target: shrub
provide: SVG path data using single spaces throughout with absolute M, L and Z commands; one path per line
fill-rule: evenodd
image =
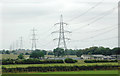
M 65 61 L 65 63 L 76 63 L 77 61 L 78 60 L 74 60 L 70 58 L 66 58 Z
M 117 70 L 119 66 L 111 65 L 92 65 L 84 66 L 86 65 L 82 66 L 76 66 L 78 65 L 74 66 L 46 66 L 32 67 L 33 66 L 29 67 L 25 67 L 27 68 L 22 67 L 12 68 L 8 68 L 2 67 L 2 71 L 5 72 L 12 72 L 10 73 L 14 72 L 12 73 L 19 72 L 37 72 L 35 71 L 39 72 L 43 72 L 56 71 L 77 71 L 86 70 L 84 71 L 89 70 Z
M 119 62 L 116 60 L 86 60 L 83 62 L 88 63 L 98 63 L 111 62 Z
M 23 53 L 22 55 L 21 53 L 18 57 L 18 59 L 24 59 Z
M 46 64 L 59 63 L 64 63 L 64 61 L 62 60 L 47 60 L 33 59 L 15 59 L 17 60 L 9 59 L 3 59 L 2 62 L 3 65 L 14 64 Z

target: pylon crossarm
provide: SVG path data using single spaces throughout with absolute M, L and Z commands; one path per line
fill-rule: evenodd
M 63 21 L 63 24 L 68 25 L 68 23 L 64 23 Z
M 54 26 L 59 24 L 61 23 L 57 23 L 55 24 L 54 25 Z
M 54 38 L 56 39 L 52 39 L 54 40 L 58 40 L 60 38 Z
M 56 33 L 59 33 L 59 31 L 54 31 L 50 34 Z
M 73 32 L 69 31 L 65 30 L 64 33 L 71 33 Z

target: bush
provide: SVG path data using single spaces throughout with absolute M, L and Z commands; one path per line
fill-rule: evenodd
M 18 57 L 18 59 L 24 59 L 23 53 L 22 55 L 21 53 Z
M 32 67 L 25 67 L 27 68 L 22 67 L 12 68 L 8 68 L 2 67 L 2 71 L 4 72 L 8 72 L 12 73 L 13 71 L 13 73 L 18 72 L 44 72 L 57 71 L 77 71 L 86 70 L 84 71 L 89 70 L 117 70 L 119 66 L 111 65 L 92 65 L 84 66 L 86 65 L 82 66 L 76 66 L 78 65 L 74 66 L 46 66 Z
M 64 63 L 64 61 L 62 60 L 47 60 L 33 59 L 15 59 L 17 60 L 9 59 L 4 59 L 3 61 L 2 59 L 2 63 L 3 65 L 14 64 L 46 64 L 59 63 Z
M 88 63 L 98 63 L 111 62 L 119 62 L 116 60 L 86 60 L 83 62 Z
M 65 61 L 65 63 L 76 63 L 77 61 L 78 60 L 74 60 L 70 58 L 66 58 Z
M 30 54 L 30 58 L 38 58 L 39 59 L 44 58 L 44 52 L 40 50 L 37 49 Z
M 15 60 L 11 59 L 3 59 L 2 62 L 3 65 L 14 64 L 15 64 Z

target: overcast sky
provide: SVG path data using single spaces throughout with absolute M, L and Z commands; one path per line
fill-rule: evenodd
M 0 4 L 0 24 L 1 22 L 0 29 L 0 43 L 2 43 L 0 47 L 0 49 L 9 49 L 10 45 L 14 45 L 14 49 L 19 48 L 20 42 L 20 38 L 22 35 L 23 39 L 23 44 L 25 49 L 31 49 L 32 28 L 34 28 L 38 31 L 36 31 L 36 36 L 38 40 L 37 43 L 37 48 L 42 49 L 47 49 L 47 50 L 56 48 L 57 46 L 57 42 L 59 41 L 53 41 L 53 39 L 58 37 L 58 34 L 52 34 L 50 33 L 59 29 L 59 24 L 58 26 L 54 26 L 55 23 L 59 22 L 60 16 L 62 13 L 64 22 L 68 23 L 70 25 L 65 26 L 66 31 L 67 30 L 72 31 L 72 33 L 70 34 L 66 34 L 66 38 L 67 37 L 71 38 L 71 40 L 67 42 L 67 47 L 70 48 L 74 49 L 83 48 L 94 46 L 101 46 L 113 48 L 118 46 L 118 19 L 118 14 L 117 16 L 118 7 L 117 9 L 118 4 L 118 0 L 2 0 Z

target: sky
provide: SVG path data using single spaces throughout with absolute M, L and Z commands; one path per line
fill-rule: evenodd
M 59 25 L 54 26 L 54 24 L 59 22 L 60 20 L 60 16 L 62 13 L 63 17 L 63 22 L 68 23 L 67 27 L 65 24 L 65 30 L 69 30 L 73 33 L 66 33 L 64 37 L 72 39 L 69 41 L 66 40 L 68 50 L 69 49 L 81 49 L 93 46 L 101 46 L 113 48 L 118 46 L 118 7 L 117 9 L 118 4 L 118 0 L 1 0 L 0 5 L 0 49 L 10 49 L 10 45 L 13 49 L 17 49 L 20 48 L 20 37 L 24 38 L 23 39 L 23 48 L 27 49 L 31 49 L 32 45 L 31 39 L 32 37 L 32 29 L 34 28 L 36 29 L 35 33 L 36 33 L 37 44 L 37 48 L 40 49 L 44 49 L 49 50 L 53 49 L 57 47 L 58 40 L 54 41 L 53 40 L 54 38 L 58 38 L 59 34 L 58 33 L 52 34 L 51 33 L 51 32 L 59 30 Z

